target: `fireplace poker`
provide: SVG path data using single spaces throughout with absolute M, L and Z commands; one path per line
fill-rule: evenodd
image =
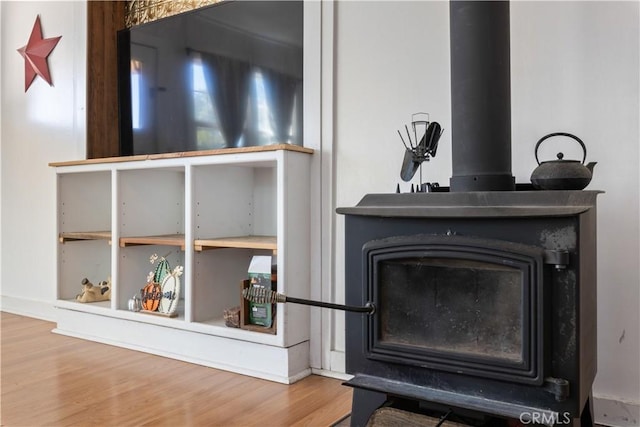
M 285 295 L 265 288 L 250 287 L 250 288 L 243 289 L 242 294 L 243 298 L 249 301 L 260 304 L 279 303 L 292 303 L 347 311 L 363 313 L 370 315 L 375 314 L 375 306 L 372 302 L 368 302 L 363 306 L 353 306 L 303 299 L 291 297 Z

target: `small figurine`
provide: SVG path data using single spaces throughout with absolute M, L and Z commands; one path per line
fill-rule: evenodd
M 105 281 L 100 282 L 98 286 L 94 286 L 87 278 L 83 278 L 81 282 L 82 286 L 82 292 L 75 297 L 76 301 L 84 303 L 93 302 L 106 301 L 110 300 L 111 294 L 111 287 L 110 278 Z

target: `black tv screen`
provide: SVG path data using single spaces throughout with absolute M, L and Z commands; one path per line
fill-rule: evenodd
M 282 143 L 302 145 L 303 1 L 226 1 L 123 30 L 118 33 L 118 74 L 120 155 L 150 154 L 278 144 Z

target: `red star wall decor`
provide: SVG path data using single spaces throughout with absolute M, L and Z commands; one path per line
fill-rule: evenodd
M 47 58 L 59 41 L 62 36 L 47 39 L 43 39 L 40 20 L 40 16 L 37 16 L 29 39 L 26 45 L 16 50 L 25 58 L 25 92 L 27 91 L 37 75 L 41 76 L 52 87 L 52 82 L 47 61 Z

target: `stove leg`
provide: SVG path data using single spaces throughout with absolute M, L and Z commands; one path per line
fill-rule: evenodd
M 592 395 L 590 395 L 584 407 L 580 418 L 581 422 L 580 427 L 594 427 L 593 400 Z
M 375 410 L 376 410 L 386 402 L 387 398 L 386 393 L 381 393 L 355 388 L 354 388 L 352 401 L 351 424 L 350 422 L 351 427 L 365 427 L 369 419 Z
M 593 405 L 592 400 L 592 396 L 590 396 L 584 406 L 579 418 L 574 418 L 572 425 L 574 427 L 594 427 Z

